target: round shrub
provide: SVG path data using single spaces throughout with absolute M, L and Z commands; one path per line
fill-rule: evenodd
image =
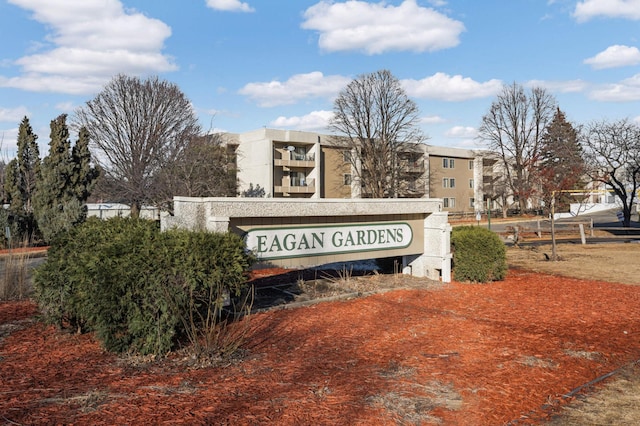
M 240 293 L 246 284 L 245 272 L 253 259 L 245 251 L 242 239 L 235 234 L 179 231 L 160 232 L 157 223 L 147 220 L 118 217 L 104 221 L 92 219 L 58 235 L 51 244 L 46 262 L 36 271 L 35 296 L 45 320 L 82 331 L 94 331 L 106 349 L 116 352 L 131 351 L 141 353 L 163 354 L 171 350 L 183 334 L 190 318 L 199 317 L 201 312 L 218 313 L 226 295 Z
M 484 282 L 503 280 L 506 276 L 507 271 L 506 250 L 498 235 L 487 229 L 473 226 L 456 227 L 452 230 L 451 241 L 453 257 L 453 268 L 454 276 L 457 281 Z

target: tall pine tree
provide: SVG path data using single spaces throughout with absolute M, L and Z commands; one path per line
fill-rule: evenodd
M 37 182 L 40 178 L 40 171 L 41 163 L 37 141 L 38 136 L 34 134 L 28 118 L 24 117 L 20 125 L 17 142 L 17 156 L 9 162 L 5 170 L 4 189 L 6 197 L 6 201 L 9 205 L 9 214 L 12 220 L 12 230 L 14 237 L 21 240 L 34 238 L 37 228 L 34 217 L 33 202 L 35 195 Z
M 89 139 L 86 129 L 80 129 L 79 138 L 72 150 L 69 138 L 69 131 L 66 122 L 66 114 L 62 114 L 51 122 L 51 130 L 48 156 L 42 162 L 41 178 L 38 182 L 34 207 L 36 219 L 45 241 L 49 242 L 56 234 L 84 221 L 86 217 L 86 202 L 98 176 L 98 170 L 91 165 L 91 160 L 88 144 Z
M 91 194 L 93 188 L 100 174 L 99 168 L 92 165 L 91 154 L 89 148 L 90 134 L 86 127 L 81 127 L 79 131 L 78 139 L 72 149 L 71 156 L 73 170 L 71 175 L 72 179 L 72 188 L 77 198 L 84 204 Z
M 585 165 L 582 148 L 578 140 L 578 133 L 571 123 L 567 121 L 564 113 L 558 108 L 551 122 L 546 129 L 542 139 L 542 144 L 538 167 L 538 175 L 545 205 L 550 206 L 552 196 L 555 192 L 556 207 L 559 211 L 568 209 L 570 203 L 577 198 L 568 191 L 584 189 L 585 185 Z

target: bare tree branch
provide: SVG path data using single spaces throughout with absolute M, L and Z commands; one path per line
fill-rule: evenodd
M 508 185 L 514 198 L 518 202 L 520 211 L 524 212 L 527 207 L 527 203 L 535 193 L 535 165 L 539 157 L 542 137 L 545 129 L 551 120 L 556 109 L 556 99 L 541 88 L 533 88 L 528 95 L 521 85 L 514 83 L 510 85 L 505 85 L 492 104 L 489 111 L 482 119 L 482 123 L 479 129 L 479 138 L 486 142 L 491 150 L 499 153 Z
M 356 184 L 360 186 L 365 197 L 379 198 L 407 196 L 411 193 L 405 189 L 406 183 L 401 173 L 400 158 L 402 153 L 411 152 L 415 144 L 424 142 L 426 138 L 419 129 L 419 111 L 417 106 L 406 94 L 397 79 L 386 69 L 374 73 L 362 75 L 351 82 L 339 95 L 334 103 L 334 115 L 329 126 L 337 136 L 334 140 L 351 153 L 350 158 L 352 172 L 356 177 Z
M 156 179 L 159 172 L 178 157 L 192 139 L 199 134 L 200 129 L 196 115 L 190 102 L 176 85 L 153 77 L 146 80 L 119 74 L 92 100 L 76 111 L 75 124 L 88 128 L 91 136 L 92 146 L 96 152 L 96 157 L 110 184 L 106 187 L 113 192 L 112 196 L 131 204 L 133 216 L 138 213 L 142 203 L 156 201 L 162 192 Z
M 640 188 L 640 126 L 626 119 L 613 122 L 603 121 L 589 123 L 582 137 L 582 144 L 588 166 L 588 174 L 593 181 L 602 183 L 616 194 L 622 203 L 624 218 L 624 226 L 630 226 L 632 207 L 636 203 L 635 199 Z

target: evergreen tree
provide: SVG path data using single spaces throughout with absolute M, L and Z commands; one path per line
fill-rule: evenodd
M 539 162 L 539 177 L 544 201 L 546 206 L 550 206 L 552 196 L 555 191 L 556 206 L 557 210 L 566 210 L 571 202 L 577 199 L 567 191 L 583 189 L 585 185 L 585 165 L 582 148 L 578 140 L 578 133 L 571 123 L 567 121 L 564 113 L 558 108 L 551 122 L 548 126 L 543 136 Z
M 37 182 L 40 177 L 41 162 L 37 142 L 37 135 L 33 131 L 28 118 L 24 117 L 20 125 L 17 142 L 17 156 L 9 162 L 5 170 L 4 189 L 7 203 L 9 203 L 9 214 L 12 218 L 13 230 L 17 239 L 32 238 L 37 229 L 34 217 L 33 202 L 35 195 Z
M 71 156 L 73 169 L 72 174 L 72 187 L 77 197 L 83 204 L 87 201 L 100 174 L 99 168 L 92 166 L 91 155 L 89 148 L 90 132 L 84 127 L 80 127 L 78 139 L 72 150 Z
M 94 185 L 98 175 L 98 170 L 91 166 L 88 145 L 88 134 L 84 128 L 80 130 L 79 139 L 72 150 L 69 138 L 69 131 L 66 122 L 66 113 L 51 121 L 51 130 L 48 156 L 42 162 L 41 178 L 38 182 L 34 208 L 37 221 L 44 238 L 48 242 L 58 233 L 82 222 L 86 219 L 86 207 L 85 203 Z

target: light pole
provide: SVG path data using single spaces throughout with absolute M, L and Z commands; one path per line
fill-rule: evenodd
M 552 247 L 552 251 L 551 260 L 556 261 L 557 259 L 556 247 L 555 230 L 555 192 L 557 191 L 552 191 L 551 208 L 551 231 Z

